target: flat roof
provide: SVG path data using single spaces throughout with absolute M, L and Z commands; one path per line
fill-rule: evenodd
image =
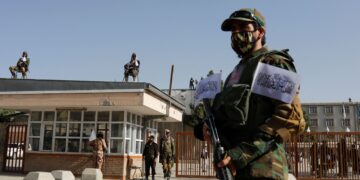
M 69 91 L 88 91 L 107 92 L 110 90 L 118 91 L 125 90 L 137 90 L 142 89 L 151 92 L 165 100 L 170 101 L 170 103 L 174 105 L 183 110 L 185 109 L 185 106 L 156 87 L 149 83 L 143 82 L 118 82 L 96 81 L 91 81 L 69 80 L 58 80 L 36 79 L 14 79 L 0 78 L 0 94 L 7 94 L 27 92 L 39 92 L 46 93 L 50 92 Z

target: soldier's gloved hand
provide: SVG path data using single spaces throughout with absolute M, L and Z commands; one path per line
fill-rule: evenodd
M 224 159 L 217 164 L 216 165 L 215 169 L 220 168 L 227 166 L 228 166 L 233 176 L 237 175 L 236 174 L 236 166 L 235 168 L 234 164 L 231 163 L 231 157 L 226 155 L 225 155 Z

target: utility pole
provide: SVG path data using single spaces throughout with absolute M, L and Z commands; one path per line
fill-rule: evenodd
M 174 65 L 172 65 L 171 68 L 170 81 L 169 90 L 168 94 L 171 98 L 172 85 L 173 75 L 174 68 Z

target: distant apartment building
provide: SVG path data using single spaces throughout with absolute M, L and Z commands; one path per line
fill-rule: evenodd
M 360 102 L 349 102 L 339 102 L 319 103 L 321 102 L 315 103 L 302 103 L 303 110 L 308 118 L 308 125 L 311 132 L 343 132 L 350 131 L 352 132 L 360 130 Z

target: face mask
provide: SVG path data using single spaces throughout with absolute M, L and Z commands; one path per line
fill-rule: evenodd
M 255 46 L 256 38 L 254 37 L 252 32 L 235 32 L 237 33 L 232 33 L 231 40 L 231 45 L 233 50 L 241 57 L 251 52 Z

